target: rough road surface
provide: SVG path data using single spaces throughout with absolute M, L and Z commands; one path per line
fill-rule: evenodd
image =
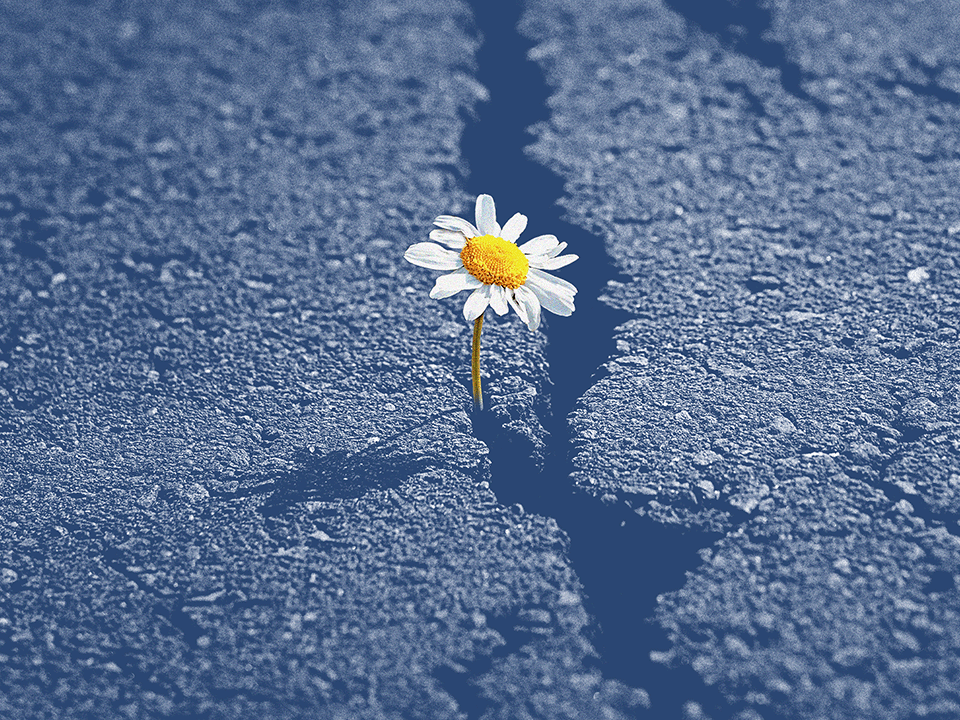
M 459 119 L 484 93 L 468 72 L 477 44 L 467 11 L 445 2 L 332 4 L 312 11 L 252 4 L 176 4 L 5 3 L 0 18 L 0 293 L 0 583 L 0 718 L 463 718 L 461 706 L 524 717 L 625 717 L 645 696 L 599 676 L 579 583 L 565 556 L 566 537 L 553 520 L 500 505 L 487 483 L 486 447 L 473 437 L 469 416 L 469 335 L 456 304 L 428 301 L 432 277 L 402 260 L 403 249 L 424 235 L 439 212 L 466 213 L 473 200 L 460 188 Z M 516 323 L 490 322 L 485 345 L 491 397 L 531 397 L 543 382 L 542 337 Z
M 454 2 L 32 3 L 0 1 L 0 676 L 0 718 L 620 719 L 949 718 L 960 716 L 960 355 L 957 344 L 960 231 L 960 5 L 944 0 L 921 3 L 726 3 L 534 0 L 504 15 Z M 532 232 L 565 232 L 580 245 L 578 313 L 531 334 L 513 317 L 487 317 L 483 355 L 489 414 L 471 422 L 468 327 L 459 300 L 429 301 L 432 275 L 401 260 L 438 213 L 468 215 L 482 174 L 493 118 L 534 147 L 527 158 L 498 159 L 514 190 L 527 188 L 539 215 L 506 190 L 500 213 L 527 212 Z M 492 48 L 517 66 L 490 70 Z M 522 135 L 527 115 L 543 121 Z
M 771 11 L 721 3 L 702 17 L 691 2 L 624 4 L 617 7 L 544 2 L 527 11 L 523 27 L 554 90 L 551 122 L 540 130 L 535 158 L 558 170 L 567 181 L 565 204 L 575 221 L 598 235 L 628 281 L 609 284 L 605 300 L 632 316 L 616 329 L 616 352 L 574 416 L 576 486 L 657 523 L 715 532 L 684 582 L 659 598 L 655 616 L 671 641 L 653 657 L 669 666 L 690 666 L 723 696 L 719 706 L 687 703 L 686 713 L 747 718 L 960 717 L 960 598 L 956 584 L 960 563 L 960 353 L 958 347 L 960 216 L 960 78 L 957 4 L 776 3 Z M 624 569 L 632 556 L 658 548 L 625 551 Z

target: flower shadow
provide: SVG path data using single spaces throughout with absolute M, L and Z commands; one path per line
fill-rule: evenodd
M 321 453 L 304 448 L 295 453 L 291 469 L 261 472 L 251 479 L 259 488 L 271 489 L 262 510 L 268 515 L 297 503 L 313 501 L 324 502 L 358 498 L 370 492 L 395 487 L 413 475 L 433 469 L 457 466 L 444 461 L 429 449 L 436 446 L 436 439 L 431 439 L 425 445 L 423 434 L 417 434 L 432 423 L 462 410 L 458 408 L 440 410 L 423 420 L 357 451 L 337 450 Z

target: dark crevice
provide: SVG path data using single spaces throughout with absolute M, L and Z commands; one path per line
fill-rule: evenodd
M 714 0 L 710 2 L 699 0 L 665 0 L 666 6 L 683 17 L 688 23 L 715 37 L 726 47 L 756 61 L 765 67 L 779 70 L 781 85 L 786 92 L 796 98 L 812 105 L 825 115 L 830 109 L 828 104 L 810 95 L 802 86 L 803 72 L 799 65 L 788 60 L 784 45 L 764 38 L 771 26 L 772 14 L 771 9 L 761 6 L 760 0 Z
M 519 504 L 527 511 L 554 518 L 570 538 L 569 559 L 584 587 L 587 608 L 596 622 L 592 639 L 603 675 L 646 690 L 652 698 L 651 716 L 663 719 L 684 717 L 683 704 L 693 701 L 708 713 L 725 706 L 717 690 L 707 687 L 696 672 L 687 666 L 669 668 L 650 659 L 651 651 L 666 651 L 671 643 L 653 618 L 658 595 L 682 587 L 686 572 L 702 563 L 698 551 L 718 537 L 699 530 L 670 526 L 639 516 L 622 503 L 607 504 L 571 484 L 571 432 L 566 419 L 583 393 L 597 380 L 603 364 L 614 351 L 614 329 L 629 316 L 598 301 L 609 279 L 623 279 L 606 253 L 601 239 L 565 221 L 555 202 L 565 194 L 561 178 L 528 158 L 523 149 L 533 140 L 525 128 L 548 118 L 548 90 L 540 68 L 525 56 L 531 45 L 517 31 L 519 6 L 473 2 L 472 7 L 481 38 L 477 78 L 490 91 L 490 102 L 479 107 L 477 119 L 466 127 L 461 147 L 470 169 L 468 188 L 472 194 L 489 193 L 495 198 L 501 222 L 517 211 L 529 216 L 530 224 L 524 238 L 550 232 L 569 244 L 568 252 L 579 254 L 581 260 L 555 273 L 578 286 L 577 311 L 566 319 L 545 312 L 544 332 L 550 337 L 546 353 L 550 369 L 552 417 L 542 419 L 550 434 L 542 470 L 524 442 L 520 442 L 488 411 L 474 415 L 474 432 L 490 447 L 491 485 L 501 504 Z M 438 677 L 469 717 L 479 717 L 483 710 L 470 706 L 480 698 L 467 674 L 442 671 Z

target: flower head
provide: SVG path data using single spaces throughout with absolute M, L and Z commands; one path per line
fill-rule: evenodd
M 490 305 L 498 315 L 505 315 L 511 306 L 530 330 L 536 330 L 540 323 L 541 307 L 561 316 L 570 316 L 574 310 L 575 286 L 544 271 L 562 268 L 578 259 L 577 255 L 559 255 L 568 244 L 559 242 L 554 235 L 540 235 L 518 246 L 517 241 L 527 224 L 527 217 L 517 212 L 501 227 L 497 222 L 493 197 L 484 194 L 478 197 L 476 203 L 476 226 L 461 218 L 447 215 L 438 216 L 433 223 L 439 227 L 428 235 L 433 242 L 420 242 L 409 247 L 404 256 L 406 260 L 418 266 L 451 272 L 438 278 L 429 297 L 436 299 L 449 297 L 463 290 L 472 290 L 464 305 L 464 318 L 474 322 Z

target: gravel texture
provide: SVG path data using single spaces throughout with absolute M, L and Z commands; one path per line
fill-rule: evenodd
M 0 3 L 0 524 L 0 716 L 21 718 L 668 718 L 725 720 L 954 718 L 960 715 L 960 353 L 957 336 L 960 299 L 960 39 L 955 1 L 917 3 L 614 1 L 534 0 L 524 6 L 519 29 L 552 94 L 543 105 L 509 15 L 455 3 L 230 3 Z M 513 317 L 489 317 L 483 334 L 487 422 L 470 418 L 469 333 L 457 299 L 429 301 L 434 274 L 401 260 L 439 213 L 471 215 L 473 183 L 496 181 L 499 162 L 506 174 L 501 211 L 549 222 L 557 174 L 562 179 L 563 235 L 582 259 L 570 272 L 584 293 L 578 313 L 531 334 Z M 550 413 L 588 385 L 570 417 L 570 448 Z M 609 341 L 613 352 L 591 379 L 591 361 Z M 491 69 L 498 52 L 518 66 Z M 529 136 L 531 152 L 508 165 Z
M 654 660 L 692 668 L 725 699 L 719 708 L 687 704 L 690 717 L 947 718 L 960 713 L 957 685 L 960 474 L 960 366 L 957 339 L 960 221 L 956 34 L 929 30 L 956 13 L 955 4 L 850 6 L 840 2 L 776 3 L 772 9 L 719 3 L 707 13 L 688 3 L 606 3 L 602 6 L 538 1 L 522 24 L 553 89 L 550 121 L 539 127 L 535 156 L 566 178 L 568 216 L 600 237 L 627 282 L 609 282 L 604 301 L 631 314 L 615 331 L 616 350 L 573 416 L 575 481 L 581 490 L 661 523 L 721 533 L 679 589 L 661 595 L 655 615 L 671 642 Z
M 335 3 L 300 9 L 295 4 L 5 3 L 0 10 L 0 521 L 0 716 L 26 718 L 460 718 L 480 707 L 491 717 L 617 717 L 643 704 L 646 695 L 600 677 L 580 585 L 565 556 L 566 537 L 553 520 L 502 506 L 490 489 L 486 447 L 474 438 L 469 417 L 469 332 L 456 301 L 430 302 L 431 274 L 402 261 L 404 248 L 425 236 L 438 213 L 468 214 L 458 142 L 465 116 L 486 93 L 470 74 L 478 41 L 469 30 L 469 12 L 457 3 Z M 483 363 L 493 412 L 530 418 L 544 374 L 543 339 L 515 322 L 489 322 Z M 529 443 L 542 445 L 542 430 L 519 421 Z

